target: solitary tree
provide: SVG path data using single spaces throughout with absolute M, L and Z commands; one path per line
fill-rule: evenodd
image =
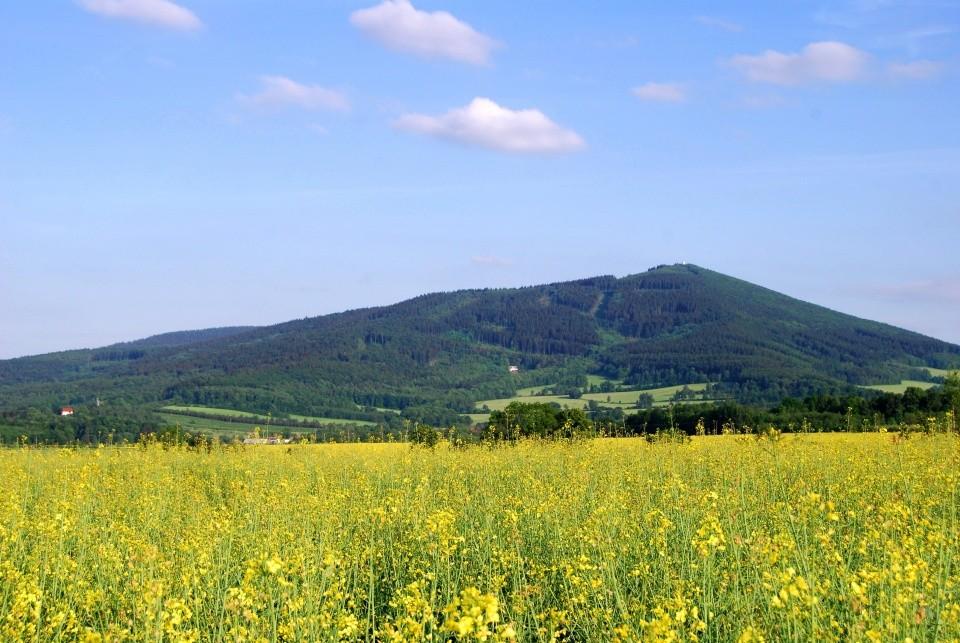
M 638 397 L 636 404 L 636 408 L 641 409 L 648 409 L 653 408 L 654 404 L 654 398 L 652 394 L 648 393 L 641 393 Z

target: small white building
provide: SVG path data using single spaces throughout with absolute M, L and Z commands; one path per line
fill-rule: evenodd
M 74 408 L 69 406 L 65 406 L 60 409 L 59 416 L 70 416 L 74 415 Z
M 514 365 L 510 365 L 509 368 L 509 372 L 512 373 L 518 373 L 520 369 L 519 368 L 519 367 Z

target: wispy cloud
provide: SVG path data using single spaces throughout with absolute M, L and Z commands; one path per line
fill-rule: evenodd
M 901 35 L 903 39 L 915 41 L 941 37 L 951 35 L 957 33 L 957 27 L 951 25 L 939 24 L 924 25 L 926 26 L 911 29 L 904 31 Z
M 465 107 L 453 109 L 441 115 L 406 114 L 395 121 L 395 126 L 400 129 L 469 145 L 474 145 L 509 153 L 535 153 L 546 154 L 572 152 L 585 147 L 585 141 L 574 131 L 561 127 L 537 109 L 514 110 L 502 107 L 490 99 L 477 97 Z
M 79 5 L 89 12 L 111 18 L 124 19 L 176 30 L 190 31 L 200 29 L 203 25 L 202 21 L 190 10 L 169 0 L 77 0 Z
M 738 23 L 713 16 L 703 15 L 698 15 L 693 19 L 700 24 L 711 28 L 733 33 L 743 32 L 743 26 Z
M 240 101 L 250 106 L 269 108 L 276 108 L 289 106 L 309 110 L 323 110 L 346 111 L 350 109 L 350 104 L 346 96 L 340 91 L 316 85 L 306 85 L 282 76 L 265 76 L 260 78 L 261 84 L 261 90 L 254 94 L 237 96 Z
M 820 83 L 842 83 L 860 80 L 866 73 L 869 54 L 844 43 L 832 41 L 810 43 L 798 53 L 784 53 L 774 50 L 768 50 L 758 55 L 738 55 L 730 59 L 730 64 L 741 71 L 749 81 L 789 86 Z
M 921 26 L 898 31 L 875 37 L 876 46 L 885 49 L 902 49 L 910 58 L 922 58 L 933 46 L 937 45 L 936 40 L 950 36 L 958 32 L 957 27 L 949 24 L 928 24 Z
M 499 44 L 495 40 L 477 31 L 468 24 L 443 11 L 429 12 L 416 9 L 409 0 L 386 0 L 379 5 L 355 11 L 350 15 L 350 22 L 362 32 L 390 49 L 430 58 L 445 58 L 476 65 L 488 64 L 493 49 Z
M 927 60 L 919 60 L 903 63 L 890 63 L 887 67 L 887 71 L 890 76 L 897 79 L 916 80 L 924 80 L 937 77 L 941 72 L 943 68 L 943 64 L 939 62 Z
M 815 20 L 821 23 L 836 27 L 851 29 L 859 28 L 871 20 L 875 19 L 876 15 L 887 12 L 903 2 L 896 0 L 849 0 L 833 3 L 832 6 L 816 11 L 813 16 Z
M 512 259 L 502 257 L 493 255 L 479 255 L 471 257 L 471 262 L 476 265 L 481 266 L 499 268 L 511 267 L 514 263 Z
M 676 83 L 668 83 L 648 82 L 632 89 L 632 94 L 643 101 L 662 102 L 677 103 L 686 101 L 686 91 L 683 85 Z

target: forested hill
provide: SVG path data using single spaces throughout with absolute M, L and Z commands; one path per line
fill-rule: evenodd
M 142 339 L 129 342 L 123 342 L 109 346 L 101 350 L 122 350 L 126 349 L 133 350 L 151 348 L 174 347 L 200 343 L 215 339 L 233 336 L 254 329 L 254 326 L 236 326 L 234 327 L 221 327 L 198 330 L 180 331 L 170 332 L 152 336 Z
M 960 347 L 905 330 L 831 311 L 695 265 L 662 266 L 623 278 L 608 276 L 524 288 L 470 290 L 425 295 L 393 305 L 298 320 L 267 327 L 220 329 L 168 335 L 109 347 L 0 361 L 0 408 L 88 403 L 97 397 L 139 404 L 166 401 L 250 410 L 347 417 L 380 409 L 443 408 L 467 413 L 477 400 L 508 396 L 521 386 L 583 382 L 587 374 L 599 374 L 639 387 L 697 382 L 723 382 L 734 397 L 768 399 L 917 376 L 921 367 L 945 368 L 960 365 Z M 521 367 L 518 375 L 507 372 L 510 364 Z

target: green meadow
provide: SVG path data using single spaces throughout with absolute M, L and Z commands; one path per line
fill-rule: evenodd
M 252 431 L 256 427 L 268 427 L 272 430 L 281 430 L 288 429 L 302 432 L 305 428 L 296 424 L 298 422 L 306 422 L 325 425 L 375 426 L 374 422 L 359 420 L 299 415 L 293 414 L 283 417 L 273 417 L 262 414 L 223 408 L 188 405 L 168 405 L 161 408 L 161 417 L 174 424 L 178 424 L 186 430 L 226 432 L 232 433 Z M 219 419 L 213 416 L 237 417 L 250 420 L 249 424 Z M 285 418 L 294 422 L 284 423 Z
M 158 415 L 167 423 L 171 425 L 179 425 L 181 429 L 189 433 L 201 433 L 219 435 L 241 436 L 252 432 L 258 427 L 263 433 L 280 432 L 286 430 L 302 432 L 306 429 L 301 427 L 272 424 L 268 425 L 227 421 L 210 418 L 193 416 L 171 413 L 159 413 Z
M 525 402 L 541 402 L 548 403 L 555 402 L 566 408 L 585 408 L 590 401 L 597 402 L 600 406 L 613 409 L 620 408 L 626 411 L 633 408 L 641 394 L 649 394 L 653 396 L 655 406 L 665 406 L 675 394 L 686 386 L 692 391 L 697 392 L 703 391 L 708 385 L 704 382 L 684 385 L 679 385 L 649 389 L 643 389 L 605 393 L 585 393 L 581 398 L 573 399 L 565 395 L 536 395 L 536 393 L 550 387 L 549 385 L 530 387 L 518 390 L 515 396 L 507 398 L 484 400 L 477 403 L 478 411 L 485 406 L 491 411 L 502 410 L 509 404 L 516 401 Z M 597 383 L 605 380 L 597 378 Z
M 936 383 L 913 380 L 901 380 L 901 382 L 896 384 L 883 384 L 869 385 L 862 387 L 865 388 L 890 393 L 902 394 L 909 388 L 914 387 L 926 390 L 936 386 Z

